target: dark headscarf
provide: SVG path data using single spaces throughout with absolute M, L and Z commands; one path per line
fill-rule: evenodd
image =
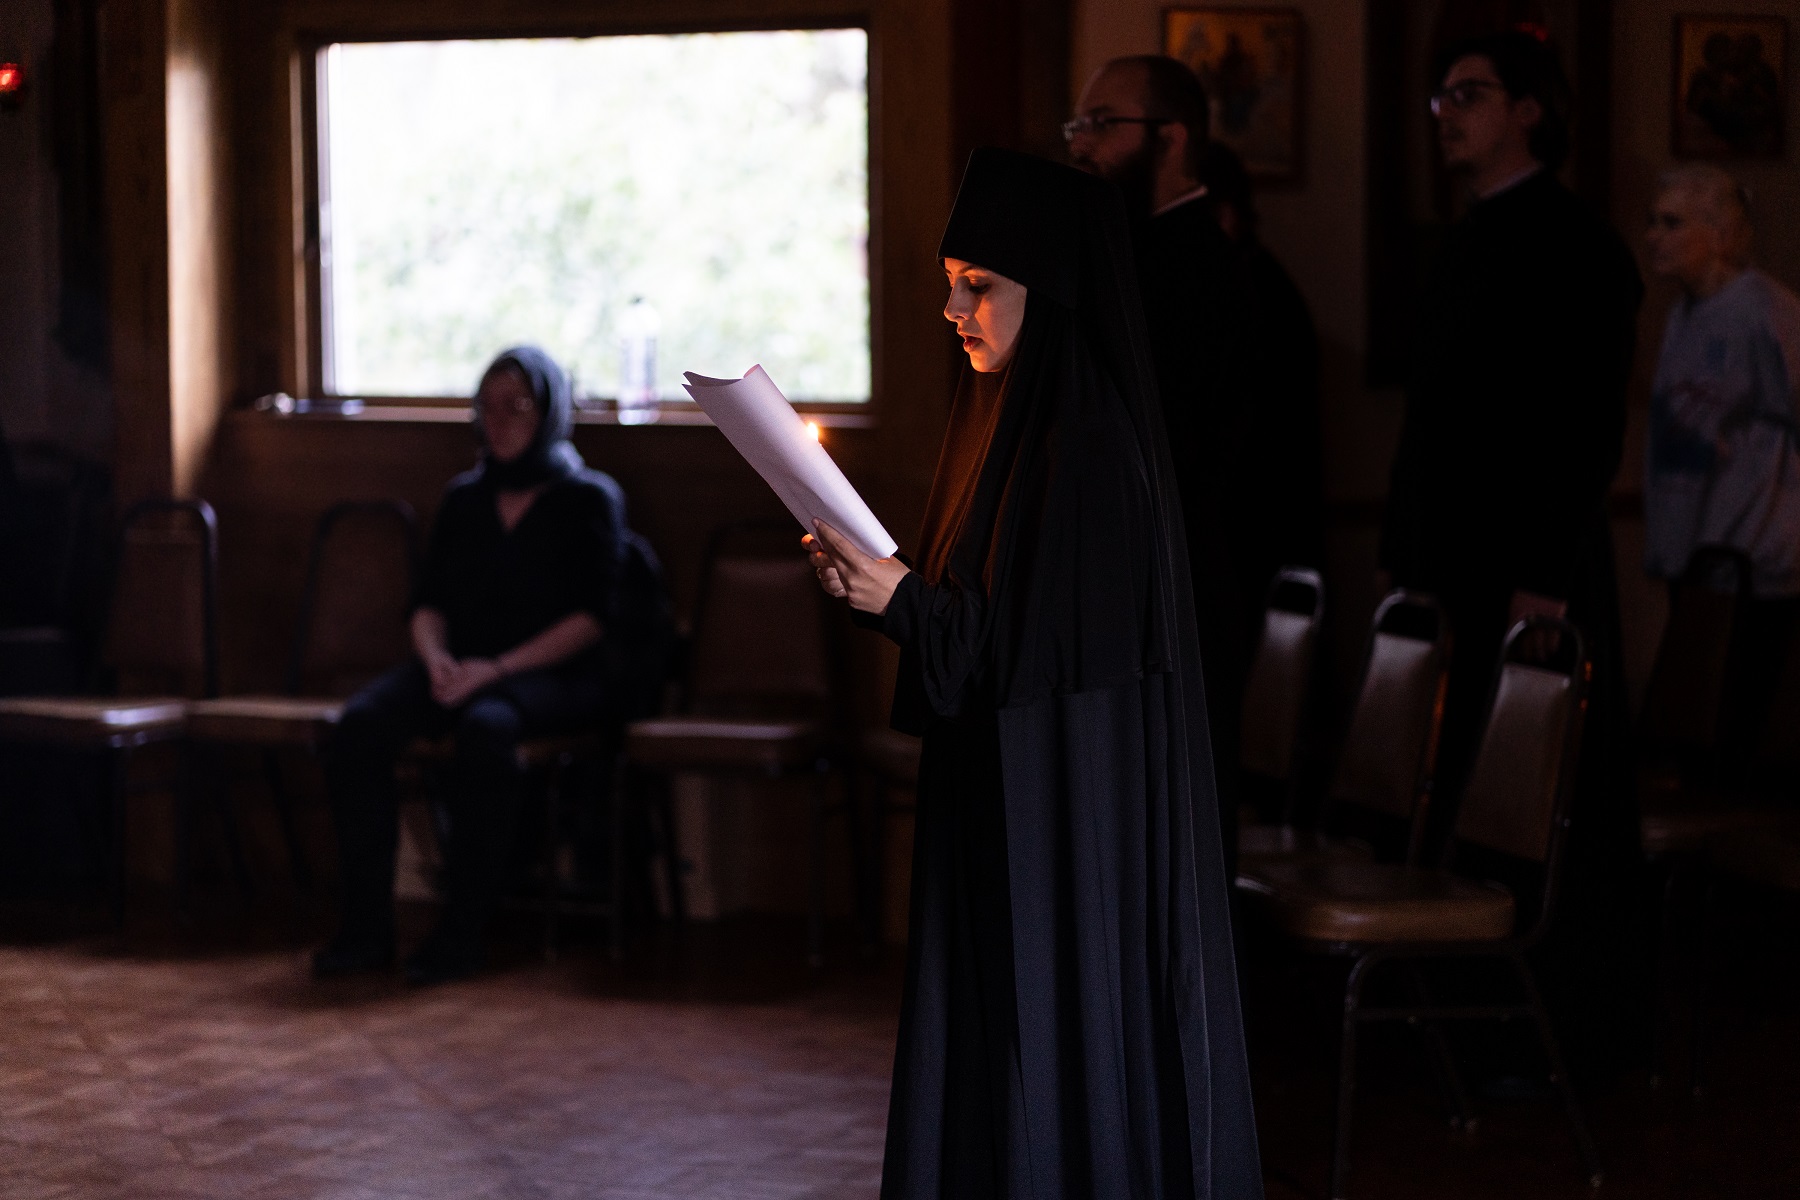
M 474 405 L 474 427 L 483 444 L 482 480 L 495 488 L 511 490 L 526 489 L 554 479 L 565 478 L 585 465 L 569 439 L 574 424 L 571 388 L 567 374 L 549 354 L 537 346 L 521 345 L 502 351 L 484 371 L 483 380 L 501 368 L 515 368 L 526 381 L 541 420 L 534 439 L 518 457 L 508 463 L 496 460 L 488 447 L 479 404 Z
M 1075 692 L 1169 669 L 1175 658 L 1171 632 L 1192 620 L 1183 534 L 1143 321 L 1126 209 L 1115 187 L 1073 168 L 1009 151 L 983 149 L 972 157 L 940 248 L 940 257 L 968 260 L 1026 286 L 1026 311 L 1015 354 L 1002 373 L 963 372 L 928 506 L 920 549 L 920 573 L 934 585 L 948 578 L 987 597 L 994 698 L 1003 705 L 1024 702 L 1036 694 Z M 1126 485 L 1119 472 L 1140 478 Z

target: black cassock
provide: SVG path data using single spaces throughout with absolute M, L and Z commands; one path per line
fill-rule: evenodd
M 940 250 L 1026 284 L 1029 300 L 1017 350 L 1002 374 L 963 374 L 929 503 L 917 570 L 902 581 L 879 625 L 902 649 L 894 724 L 923 735 L 908 971 L 895 1069 L 882 1194 L 888 1200 L 947 1197 L 1256 1197 L 1261 1190 L 1185 546 L 1137 295 L 1123 201 L 1109 185 L 1054 163 L 1001 151 L 976 152 Z
M 1627 385 L 1643 288 L 1633 259 L 1619 235 L 1545 170 L 1475 205 L 1451 230 L 1421 303 L 1421 336 L 1383 532 L 1380 558 L 1398 584 L 1436 593 L 1444 603 L 1457 640 L 1438 776 L 1453 799 L 1470 758 L 1514 590 L 1565 599 L 1596 666 L 1583 757 L 1573 805 L 1564 917 L 1546 950 L 1545 976 L 1573 1047 L 1601 1059 L 1630 1023 L 1620 1019 L 1616 989 L 1637 982 L 1618 959 L 1638 843 L 1613 552 L 1605 501 L 1622 452 Z M 1446 803 L 1435 814 L 1445 829 L 1455 810 Z
M 1201 196 L 1148 219 L 1137 235 L 1147 326 L 1170 437 L 1174 467 L 1188 507 L 1190 543 L 1196 562 L 1215 563 L 1195 524 L 1211 515 L 1232 568 L 1237 612 L 1232 634 L 1253 633 L 1269 582 L 1283 564 L 1322 566 L 1319 356 L 1316 335 L 1305 301 L 1281 264 L 1259 242 L 1235 243 L 1221 231 L 1212 204 Z M 1212 583 L 1204 576 L 1195 580 L 1202 604 Z
M 1183 500 L 1214 745 L 1233 749 L 1241 743 L 1241 699 L 1268 586 L 1275 572 L 1286 564 L 1322 566 L 1321 457 L 1317 344 L 1309 312 L 1293 282 L 1268 250 L 1253 242 L 1240 246 L 1223 233 L 1210 200 L 1199 196 L 1149 218 L 1135 231 L 1145 314 L 1175 475 Z M 1269 800 L 1253 792 L 1228 757 L 1219 773 L 1219 796 L 1228 861 L 1235 850 L 1237 802 Z

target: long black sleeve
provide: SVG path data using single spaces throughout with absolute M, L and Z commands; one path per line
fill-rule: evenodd
M 963 712 L 980 671 L 987 630 L 984 600 L 978 593 L 948 580 L 933 586 L 915 571 L 902 578 L 881 619 L 881 632 L 902 649 L 902 670 L 932 713 L 942 718 Z

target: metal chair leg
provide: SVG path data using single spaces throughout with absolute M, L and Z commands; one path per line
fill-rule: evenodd
M 547 963 L 555 963 L 558 955 L 558 931 L 557 858 L 561 817 L 562 784 L 573 757 L 564 753 L 551 765 L 546 778 L 545 828 L 542 843 L 543 882 L 541 895 L 544 920 L 544 956 Z
M 1441 1022 L 1427 1019 L 1423 1024 L 1422 1033 L 1431 1048 L 1444 1089 L 1452 1127 L 1459 1131 L 1472 1131 L 1478 1122 Z M 1418 964 L 1408 964 L 1407 971 L 1412 987 L 1421 1006 L 1429 1009 L 1435 1006 L 1434 997 Z
M 176 917 L 183 927 L 191 925 L 193 918 L 192 893 L 198 806 L 194 793 L 194 773 L 183 770 L 173 793 L 174 809 Z M 183 746 L 176 750 L 184 764 L 194 751 L 191 747 Z
M 1678 949 L 1679 940 L 1675 925 L 1678 910 L 1677 899 L 1678 886 L 1683 873 L 1679 859 L 1671 859 L 1665 863 L 1667 873 L 1664 883 L 1657 953 L 1655 992 L 1653 1004 L 1650 1073 L 1650 1087 L 1658 1088 L 1666 1075 L 1668 1052 L 1668 1027 L 1674 1019 Z
M 664 773 L 660 778 L 661 787 L 656 797 L 653 811 L 660 829 L 659 838 L 664 859 L 671 918 L 679 925 L 685 925 L 687 919 L 680 850 L 673 801 L 673 778 Z
M 886 848 L 887 825 L 890 817 L 888 795 L 890 786 L 884 775 L 872 772 L 872 795 L 870 853 L 871 894 L 870 898 L 872 934 L 878 947 L 884 939 L 886 926 L 885 898 L 887 893 Z
M 214 807 L 225 843 L 228 859 L 242 899 L 249 900 L 255 895 L 256 887 L 246 859 L 235 808 L 232 803 L 230 778 L 223 765 L 223 756 L 215 752 L 210 755 L 212 770 L 195 772 L 210 781 Z M 192 770 L 184 754 L 182 771 Z
M 1543 1047 L 1551 1067 L 1551 1081 L 1560 1094 L 1590 1186 L 1597 1188 L 1603 1183 L 1603 1170 L 1588 1128 L 1534 975 L 1521 955 L 1513 955 L 1511 960 L 1522 982 Z
M 815 770 L 811 801 L 811 831 L 810 842 L 811 870 L 808 933 L 808 965 L 816 970 L 823 966 L 823 941 L 825 898 L 825 866 L 826 772 L 822 765 Z
M 608 922 L 609 956 L 615 962 L 622 960 L 624 948 L 625 855 L 624 851 L 625 815 L 629 795 L 630 775 L 628 760 L 621 753 L 616 764 L 609 806 L 610 908 Z
M 663 861 L 667 901 L 671 920 L 678 925 L 686 922 L 685 893 L 680 876 L 681 869 L 672 794 L 674 779 L 667 773 L 659 770 L 646 773 L 644 784 L 653 790 L 642 805 L 652 862 L 659 855 Z M 652 875 L 648 890 L 653 911 L 657 904 Z
M 879 940 L 877 919 L 873 907 L 874 890 L 869 861 L 869 850 L 863 824 L 862 790 L 860 786 L 860 775 L 852 771 L 845 776 L 845 804 L 847 835 L 850 845 L 857 915 L 862 940 L 861 951 L 865 958 L 873 957 Z
M 108 752 L 108 784 L 110 792 L 112 831 L 110 851 L 112 860 L 112 892 L 111 901 L 113 924 L 120 933 L 124 932 L 126 921 L 126 906 L 129 881 L 129 866 L 127 841 L 130 752 L 127 748 Z
M 309 894 L 313 888 L 313 876 L 301 842 L 292 798 L 283 784 L 277 752 L 273 748 L 262 751 L 262 761 L 265 784 L 268 789 L 283 837 L 290 867 L 297 890 Z
M 1352 967 L 1346 982 L 1341 1037 L 1337 1096 L 1334 1120 L 1333 1151 L 1330 1186 L 1331 1200 L 1344 1200 L 1349 1166 L 1350 1136 L 1355 1090 L 1355 1059 L 1361 991 L 1373 961 L 1369 957 L 1358 958 Z
M 1695 985 L 1691 999 L 1690 1060 L 1690 1093 L 1697 1097 L 1703 1094 L 1705 1086 L 1705 1064 L 1707 1021 L 1711 993 L 1712 961 L 1708 939 L 1714 927 L 1713 915 L 1716 898 L 1716 883 L 1710 879 L 1705 882 L 1701 895 L 1694 958 Z

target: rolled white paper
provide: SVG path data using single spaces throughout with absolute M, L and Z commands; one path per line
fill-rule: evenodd
M 757 364 L 740 380 L 719 380 L 687 372 L 685 389 L 748 463 L 761 475 L 807 532 L 812 533 L 814 519 L 825 521 L 873 558 L 893 556 L 898 546 L 768 375 Z

